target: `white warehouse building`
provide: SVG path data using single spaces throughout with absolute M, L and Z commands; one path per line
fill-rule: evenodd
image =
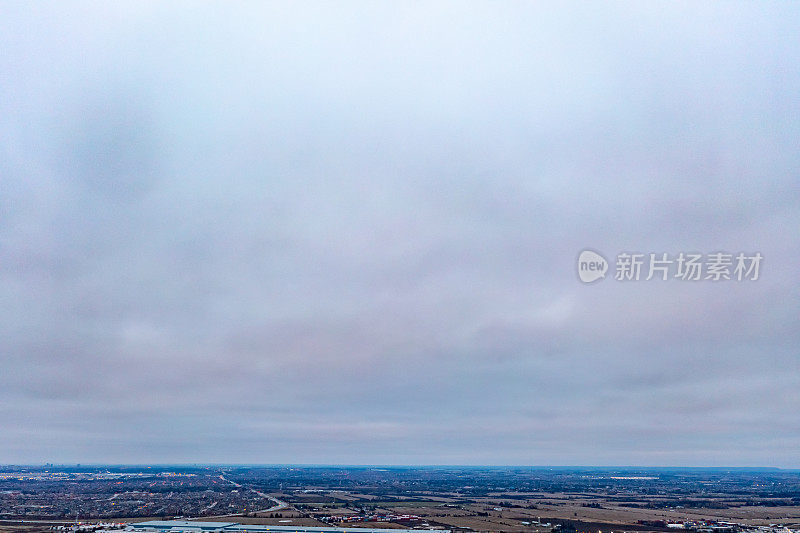
M 270 532 L 303 533 L 398 533 L 404 530 L 392 529 L 357 528 L 319 527 L 293 525 L 289 526 L 244 524 L 229 522 L 210 522 L 171 520 L 151 521 L 128 524 L 125 531 L 145 533 L 266 533 Z M 421 530 L 433 533 L 450 533 L 450 530 L 428 530 Z

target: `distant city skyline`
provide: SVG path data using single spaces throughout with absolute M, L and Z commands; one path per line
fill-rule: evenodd
M 0 3 L 0 441 L 0 464 L 89 463 L 748 466 L 800 468 L 800 178 L 800 7 L 795 3 L 247 3 Z M 581 282 L 575 269 L 579 252 L 589 249 L 605 253 L 740 253 L 763 255 L 756 281 L 614 281 Z
M 0 464 L 1 467 L 40 469 L 49 467 L 66 470 L 77 468 L 99 469 L 104 468 L 116 469 L 121 468 L 168 468 L 173 467 L 178 469 L 197 468 L 293 468 L 343 468 L 366 469 L 442 469 L 453 468 L 480 469 L 484 468 L 513 469 L 618 472 L 701 471 L 715 472 L 720 471 L 767 472 L 773 471 L 790 472 L 800 472 L 800 468 L 765 466 L 654 466 L 632 465 L 558 465 L 466 464 L 373 464 L 273 463 L 141 463 L 51 463 L 10 464 Z

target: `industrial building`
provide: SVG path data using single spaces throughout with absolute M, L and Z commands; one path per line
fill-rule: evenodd
M 152 521 L 127 524 L 126 531 L 146 533 L 262 533 L 273 532 L 302 533 L 397 533 L 404 530 L 392 529 L 374 529 L 353 527 L 349 528 L 327 527 L 317 527 L 294 525 L 288 525 L 284 526 L 272 525 L 243 524 L 231 522 L 210 522 L 171 520 L 164 521 Z M 450 533 L 450 530 L 432 530 L 428 529 L 423 531 L 438 533 Z

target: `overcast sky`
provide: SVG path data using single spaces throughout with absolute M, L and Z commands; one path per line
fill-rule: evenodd
M 442 3 L 35 3 L 3 1 L 0 5 L 0 463 L 105 462 L 342 463 L 361 464 L 756 465 L 800 468 L 800 8 L 797 3 Z M 620 252 L 760 252 L 764 257 L 758 281 L 657 281 L 580 283 L 575 258 L 586 247 L 613 259 Z

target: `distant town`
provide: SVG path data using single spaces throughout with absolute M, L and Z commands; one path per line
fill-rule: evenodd
M 47 465 L 42 467 L 0 466 L 0 530 L 17 533 L 129 531 L 155 533 L 260 533 L 268 531 L 380 531 L 399 529 L 450 531 L 510 531 L 546 533 L 673 532 L 677 530 L 701 533 L 800 533 L 800 472 L 774 469 L 664 469 L 519 467 L 426 467 L 182 466 L 115 466 Z

